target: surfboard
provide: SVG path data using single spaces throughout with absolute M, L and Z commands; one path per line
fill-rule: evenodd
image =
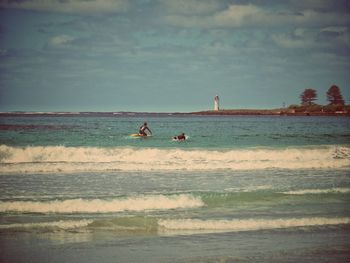
M 149 137 L 152 135 L 147 135 L 147 136 L 139 134 L 131 134 L 128 136 L 133 137 Z
M 128 136 L 135 137 L 142 137 L 144 135 L 138 134 L 131 134 Z

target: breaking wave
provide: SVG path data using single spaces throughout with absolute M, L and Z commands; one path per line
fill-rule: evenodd
M 309 189 L 297 190 L 293 191 L 283 192 L 283 194 L 294 195 L 299 195 L 318 194 L 339 194 L 337 193 L 343 194 L 350 193 L 350 188 L 332 188 L 328 189 Z
M 330 225 L 349 224 L 350 222 L 350 218 L 329 218 L 318 217 L 314 218 L 298 218 L 276 219 L 252 219 L 230 220 L 211 220 L 189 219 L 165 220 L 159 220 L 158 225 L 166 231 L 170 231 L 187 232 L 185 231 L 194 232 L 230 232 L 251 231 L 271 229 L 275 229 L 297 227 L 320 226 Z
M 148 148 L 108 148 L 84 147 L 45 146 L 15 147 L 0 145 L 0 174 L 9 173 L 64 172 L 111 171 L 115 170 L 130 171 L 140 170 L 144 171 L 157 170 L 215 170 L 219 169 L 238 170 L 263 169 L 279 168 L 284 169 L 341 168 L 350 166 L 350 147 L 327 146 L 307 148 L 300 147 L 290 148 L 258 148 L 223 150 L 185 149 L 174 148 L 170 149 Z
M 0 212 L 15 212 L 46 213 L 108 213 L 128 211 L 164 210 L 187 208 L 194 208 L 203 206 L 204 204 L 200 198 L 196 198 L 190 195 L 181 194 L 179 195 L 173 195 L 167 196 L 163 195 L 151 196 L 140 196 L 107 200 L 94 199 L 92 200 L 77 199 L 46 201 L 0 201 Z
M 91 220 L 92 219 L 72 220 L 63 220 L 51 222 L 23 223 L 17 223 L 0 225 L 0 231 L 28 231 L 32 230 L 39 231 L 50 231 L 65 230 L 69 231 L 73 230 L 82 229 L 93 231 L 103 230 L 112 231 L 116 233 L 131 234 L 146 234 L 173 235 L 186 235 L 208 233 L 237 232 L 246 231 L 253 231 L 277 229 L 300 227 L 307 227 L 337 225 L 350 224 L 350 218 L 346 217 L 340 218 L 328 218 L 324 217 L 306 218 L 265 219 L 244 219 L 222 220 L 178 219 L 161 219 L 150 217 L 118 217 L 120 218 Z
M 92 221 L 94 220 L 88 220 L 85 219 L 81 220 L 64 220 L 49 222 L 27 223 L 17 223 L 4 225 L 0 225 L 0 230 L 31 230 L 35 229 L 44 230 L 42 229 L 49 230 L 71 230 L 73 229 L 85 227 L 94 222 Z

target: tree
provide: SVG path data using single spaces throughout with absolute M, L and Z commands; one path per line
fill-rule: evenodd
M 302 106 L 303 105 L 312 105 L 313 101 L 317 99 L 317 94 L 316 90 L 312 89 L 305 89 L 303 93 L 300 96 Z
M 333 85 L 328 89 L 327 94 L 327 99 L 330 103 L 330 105 L 345 105 L 344 100 L 339 87 L 335 85 Z

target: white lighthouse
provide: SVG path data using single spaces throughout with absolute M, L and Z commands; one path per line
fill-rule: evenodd
M 217 94 L 214 98 L 214 111 L 219 111 L 219 97 Z

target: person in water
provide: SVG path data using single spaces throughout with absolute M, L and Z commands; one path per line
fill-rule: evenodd
M 146 131 L 147 129 L 152 136 L 152 131 L 148 128 L 147 123 L 146 121 L 139 129 L 139 135 L 143 136 L 147 136 L 147 135 Z
M 181 141 L 182 140 L 186 140 L 186 136 L 185 133 L 183 133 L 174 137 L 173 138 L 173 139 Z

